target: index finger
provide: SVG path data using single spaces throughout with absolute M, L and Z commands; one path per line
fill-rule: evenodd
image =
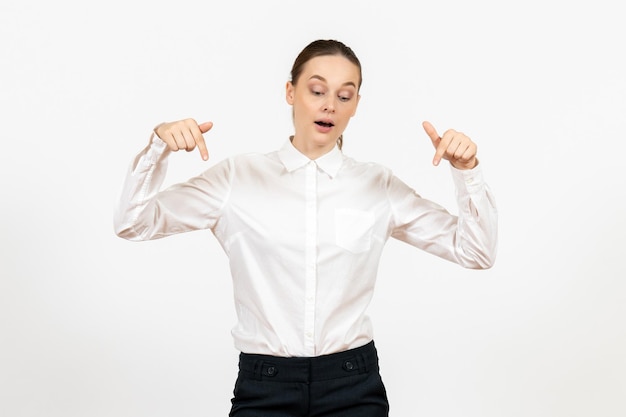
M 208 160 L 208 151 L 203 135 L 205 133 L 211 129 L 213 124 L 210 122 L 209 122 L 198 125 L 197 131 L 195 128 L 194 130 L 194 138 L 203 160 Z
M 422 125 L 425 131 L 428 135 L 433 143 L 434 146 L 437 147 L 440 139 L 441 139 L 433 125 L 429 122 L 427 121 L 423 121 Z
M 433 159 L 433 165 L 438 166 L 444 154 L 447 145 L 443 146 L 442 143 L 442 138 L 438 134 L 436 130 L 432 124 L 427 121 L 423 121 L 422 125 L 424 129 L 430 138 L 432 143 L 436 150 L 435 155 Z
M 201 155 L 202 159 L 206 161 L 207 159 L 208 161 L 208 150 L 203 136 L 201 134 L 196 137 L 196 143 Z

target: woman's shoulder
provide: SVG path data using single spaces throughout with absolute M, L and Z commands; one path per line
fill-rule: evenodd
M 352 157 L 344 155 L 344 168 L 351 171 L 356 172 L 361 172 L 370 174 L 376 176 L 388 176 L 393 175 L 392 170 L 386 166 L 380 163 L 373 161 L 364 161 L 358 160 Z

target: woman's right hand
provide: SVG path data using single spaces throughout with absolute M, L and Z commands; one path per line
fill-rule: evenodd
M 163 123 L 157 126 L 154 130 L 155 134 L 168 145 L 173 152 L 180 150 L 192 151 L 196 147 L 199 149 L 202 159 L 206 161 L 209 157 L 207 148 L 204 139 L 203 134 L 209 131 L 213 126 L 213 122 L 207 122 L 199 124 L 193 118 Z

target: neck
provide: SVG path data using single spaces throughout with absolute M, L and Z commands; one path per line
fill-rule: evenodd
M 299 140 L 297 137 L 291 136 L 290 139 L 294 147 L 300 152 L 312 160 L 317 159 L 331 151 L 332 151 L 336 144 L 335 143 L 329 144 L 312 144 L 308 142 Z

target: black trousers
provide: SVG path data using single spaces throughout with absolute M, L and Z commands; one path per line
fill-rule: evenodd
M 293 357 L 289 358 L 240 353 L 239 372 L 235 386 L 230 417 L 388 417 L 389 408 L 385 388 L 380 376 L 376 349 L 373 341 L 364 346 L 335 354 L 307 358 Z

